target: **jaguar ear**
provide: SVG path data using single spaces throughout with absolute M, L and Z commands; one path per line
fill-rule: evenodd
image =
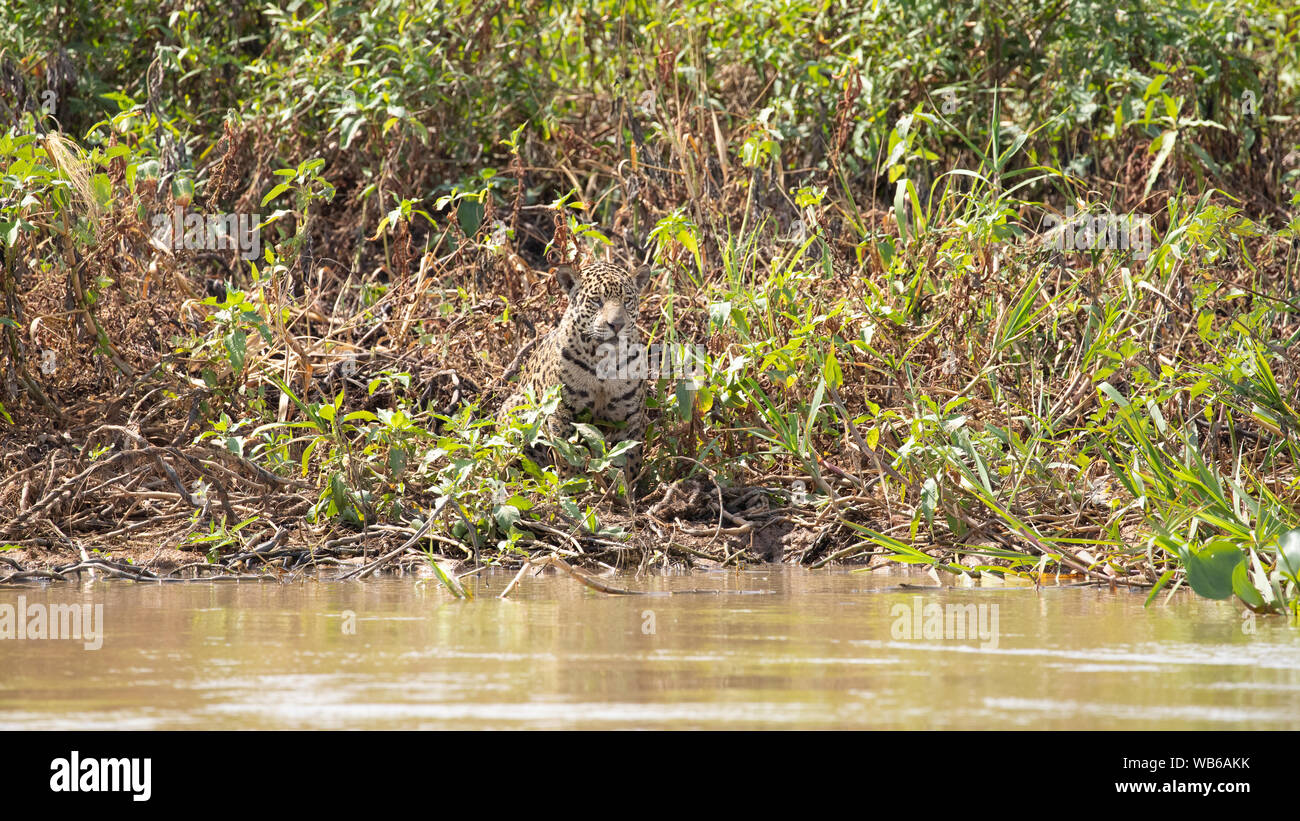
M 643 291 L 648 284 L 650 280 L 652 272 L 652 266 L 648 265 L 641 265 L 634 271 L 634 280 L 639 292 Z
M 555 276 L 558 283 L 566 294 L 572 294 L 576 289 L 580 282 L 578 273 L 572 266 L 566 265 L 562 265 L 555 268 Z

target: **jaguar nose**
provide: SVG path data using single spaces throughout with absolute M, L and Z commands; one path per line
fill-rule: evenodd
M 626 324 L 625 320 L 619 319 L 610 319 L 607 323 L 614 335 L 618 335 Z

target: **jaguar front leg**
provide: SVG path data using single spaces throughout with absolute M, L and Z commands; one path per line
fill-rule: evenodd
M 625 465 L 623 469 L 630 502 L 641 495 L 639 480 L 644 461 L 643 457 L 645 448 L 644 440 L 647 429 L 645 413 L 641 412 L 628 419 L 627 424 L 614 435 L 614 445 L 626 441 L 634 441 L 638 443 L 627 452 Z
M 562 401 L 555 411 L 547 420 L 544 426 L 544 430 L 547 437 L 552 443 L 568 440 L 574 433 L 574 415 L 568 404 Z M 562 479 L 570 478 L 576 474 L 576 468 L 552 445 L 550 462 L 556 473 Z

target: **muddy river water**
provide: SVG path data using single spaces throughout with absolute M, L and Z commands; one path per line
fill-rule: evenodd
M 0 589 L 0 729 L 480 728 L 1003 728 L 1300 729 L 1300 630 L 1278 617 L 1244 618 L 1241 606 L 1180 594 L 1143 608 L 1144 594 L 1088 588 L 935 588 L 922 576 L 774 568 L 683 575 L 606 577 L 610 583 L 660 594 L 612 597 L 591 591 L 565 575 L 528 578 L 506 601 L 495 598 L 511 578 L 505 573 L 468 577 L 473 600 L 455 600 L 435 581 L 401 577 L 361 582 L 143 584 L 115 581 Z M 75 605 L 91 629 L 80 639 L 50 638 L 59 605 Z M 37 628 L 32 620 L 53 610 L 55 618 Z

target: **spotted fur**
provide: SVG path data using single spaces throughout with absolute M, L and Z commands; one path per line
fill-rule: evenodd
M 556 272 L 557 280 L 568 295 L 569 304 L 558 326 L 542 340 L 521 367 L 518 391 L 507 399 L 499 413 L 502 420 L 525 401 L 529 392 L 538 400 L 554 385 L 561 385 L 560 406 L 548 421 L 547 434 L 552 438 L 568 438 L 573 432 L 573 421 L 586 410 L 611 446 L 628 439 L 643 443 L 646 430 L 646 381 L 642 378 L 619 379 L 619 375 L 635 374 L 645 351 L 636 323 L 640 294 L 649 278 L 650 268 L 642 267 L 634 276 L 617 266 L 596 261 L 577 273 L 566 267 Z M 629 488 L 633 487 L 643 463 L 643 444 L 638 444 L 628 452 L 626 466 Z M 570 469 L 565 461 L 533 450 L 530 459 L 554 463 L 557 470 L 567 474 Z M 624 373 L 610 372 L 611 353 L 616 349 L 627 352 L 620 362 L 629 366 Z

